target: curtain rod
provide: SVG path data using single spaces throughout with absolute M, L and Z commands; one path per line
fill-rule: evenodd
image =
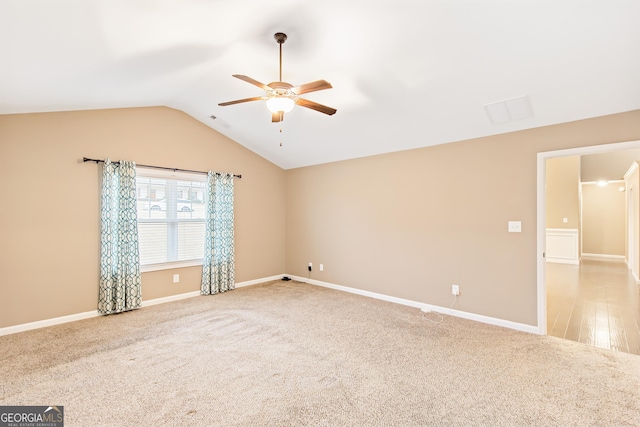
M 164 170 L 168 170 L 176 172 L 186 172 L 202 174 L 208 174 L 208 172 L 199 171 L 176 168 L 172 168 L 159 166 L 146 165 L 140 164 L 136 164 L 136 166 Z M 96 164 L 100 163 L 104 163 L 104 160 L 87 158 L 88 157 L 83 157 L 83 162 L 95 162 Z M 238 178 L 242 178 L 242 174 L 234 174 L 233 176 Z M 118 164 L 120 162 L 112 162 Z M 220 174 L 217 171 L 216 174 Z

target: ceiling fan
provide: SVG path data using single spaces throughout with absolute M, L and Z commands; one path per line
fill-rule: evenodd
M 280 66 L 279 81 L 270 83 L 266 85 L 249 77 L 244 75 L 234 74 L 233 76 L 263 89 L 267 93 L 262 96 L 242 99 L 218 104 L 220 106 L 226 106 L 241 103 L 260 100 L 265 100 L 267 107 L 272 113 L 272 122 L 281 122 L 284 118 L 284 114 L 292 110 L 296 104 L 331 116 L 338 110 L 298 97 L 303 94 L 332 88 L 331 84 L 324 80 L 320 80 L 298 86 L 294 86 L 286 82 L 282 81 L 282 44 L 287 40 L 287 35 L 283 33 L 279 32 L 273 35 L 280 47 Z

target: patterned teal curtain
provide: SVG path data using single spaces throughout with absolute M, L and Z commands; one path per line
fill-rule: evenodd
M 206 215 L 205 247 L 203 265 L 201 295 L 210 295 L 235 289 L 234 223 L 234 213 L 233 209 L 234 195 L 234 176 L 230 174 L 224 174 L 214 173 L 210 171 L 208 175 L 206 191 L 207 196 Z
M 106 158 L 104 163 L 102 187 L 101 228 L 101 258 L 98 311 L 103 314 L 117 313 L 141 307 L 141 285 L 136 202 L 136 174 L 135 163 L 126 161 L 112 162 Z

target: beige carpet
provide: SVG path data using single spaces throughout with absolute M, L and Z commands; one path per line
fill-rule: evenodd
M 424 318 L 438 319 L 434 314 L 424 316 L 419 310 L 301 283 L 281 281 L 243 288 L 215 296 L 199 297 L 145 308 L 129 313 L 91 319 L 8 336 L 0 337 L 0 405 L 64 405 L 66 426 L 420 426 L 425 425 L 468 426 L 537 426 L 640 425 L 640 357 L 598 349 L 552 337 L 542 337 L 445 316 L 442 323 L 432 324 Z

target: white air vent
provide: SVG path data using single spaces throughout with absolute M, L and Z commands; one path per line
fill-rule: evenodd
M 529 97 L 530 96 L 526 95 L 521 97 L 511 99 L 484 105 L 484 108 L 492 123 L 497 124 L 506 123 L 511 121 L 525 119 L 533 116 L 533 113 Z

